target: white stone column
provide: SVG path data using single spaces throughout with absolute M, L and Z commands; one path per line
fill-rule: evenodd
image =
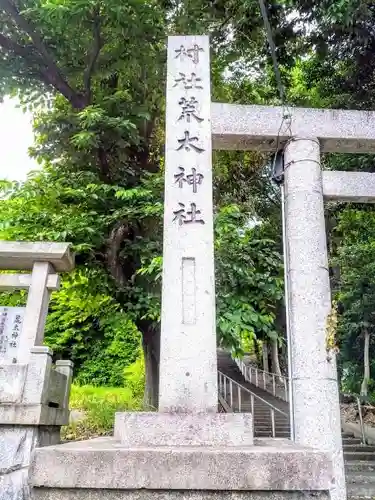
M 217 375 L 213 238 L 213 228 L 211 142 L 209 41 L 207 36 L 168 37 L 168 46 L 166 132 L 165 196 L 163 269 L 159 403 L 159 410 L 163 412 L 182 412 L 193 413 L 217 411 Z
M 30 356 L 31 348 L 35 346 L 42 345 L 44 336 L 44 329 L 47 316 L 51 291 L 48 287 L 48 279 L 50 274 L 55 272 L 53 268 L 48 262 L 34 262 L 31 278 L 31 284 L 28 292 L 28 296 L 22 330 L 22 341 L 19 347 L 17 359 L 18 363 L 28 363 Z
M 326 321 L 331 305 L 331 300 L 327 253 L 320 160 L 320 149 L 318 140 L 295 138 L 290 141 L 285 150 L 285 202 L 287 262 L 289 297 L 291 357 L 290 361 L 292 384 L 293 418 L 296 443 L 332 452 L 336 487 L 330 491 L 332 500 L 346 500 L 346 495 L 336 363 L 334 355 L 327 356 L 326 345 Z

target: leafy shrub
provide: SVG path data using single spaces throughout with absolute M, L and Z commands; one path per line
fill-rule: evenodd
M 144 359 L 143 355 L 140 355 L 135 362 L 130 365 L 124 369 L 125 387 L 131 390 L 133 397 L 137 400 L 142 400 L 144 392 L 145 386 L 145 366 Z
M 134 397 L 132 392 L 129 388 L 97 387 L 87 385 L 83 386 L 72 385 L 70 401 L 70 408 L 84 413 L 84 418 L 80 420 L 62 428 L 62 440 L 68 440 L 87 439 L 97 436 L 113 434 L 114 417 L 116 412 L 125 411 L 138 411 L 142 410 L 142 399 Z

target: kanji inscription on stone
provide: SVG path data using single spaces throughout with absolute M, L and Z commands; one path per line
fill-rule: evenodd
M 179 209 L 173 212 L 174 213 L 174 217 L 173 221 L 178 221 L 179 225 L 193 223 L 205 224 L 204 220 L 200 216 L 202 211 L 198 210 L 196 205 L 193 201 L 190 204 L 190 209 L 186 210 L 184 203 L 179 203 Z
M 197 193 L 197 186 L 201 184 L 204 178 L 203 174 L 197 172 L 196 168 L 192 167 L 191 170 L 191 174 L 186 175 L 184 166 L 178 166 L 179 172 L 174 175 L 175 181 L 178 184 L 179 188 L 183 188 L 185 182 L 188 186 L 192 186 L 193 193 Z
M 181 107 L 181 112 L 179 120 L 185 120 L 189 124 L 194 118 L 198 122 L 202 122 L 204 119 L 198 115 L 197 107 L 199 104 L 196 98 L 193 96 L 188 99 L 184 97 L 180 98 L 179 104 Z
M 200 52 L 204 52 L 204 49 L 197 44 L 196 43 L 189 47 L 185 47 L 185 45 L 181 45 L 178 49 L 175 49 L 176 56 L 174 57 L 182 59 L 183 60 L 187 58 L 187 59 L 191 59 L 194 63 L 194 64 L 198 64 L 199 62 L 199 56 Z
M 175 149 L 178 151 L 185 149 L 185 151 L 189 151 L 193 150 L 198 153 L 202 153 L 205 149 L 200 147 L 195 143 L 199 142 L 199 137 L 197 136 L 190 136 L 190 132 L 187 130 L 184 131 L 184 136 L 178 140 L 179 146 Z
M 202 80 L 202 78 L 198 77 L 195 72 L 190 72 L 190 76 L 184 73 L 180 72 L 179 74 L 179 78 L 175 78 L 175 83 L 174 87 L 180 86 L 180 88 L 182 88 L 186 90 L 195 89 L 203 89 Z
M 3 362 L 17 363 L 17 353 L 21 340 L 22 327 L 25 309 L 25 307 L 12 307 L 0 306 L 0 364 Z

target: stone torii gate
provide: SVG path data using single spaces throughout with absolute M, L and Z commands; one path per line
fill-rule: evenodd
M 336 486 L 331 492 L 332 499 L 339 500 L 346 498 L 345 478 L 342 445 L 337 372 L 335 356 L 327 352 L 326 334 L 326 320 L 331 308 L 331 300 L 324 212 L 324 201 L 375 202 L 375 174 L 357 172 L 321 171 L 320 152 L 363 153 L 375 152 L 375 112 L 291 108 L 291 124 L 284 122 L 284 109 L 280 107 L 248 106 L 212 103 L 212 139 L 214 148 L 267 151 L 275 151 L 276 145 L 284 151 L 284 194 L 286 268 L 289 311 L 289 354 L 292 432 L 297 443 L 332 452 Z

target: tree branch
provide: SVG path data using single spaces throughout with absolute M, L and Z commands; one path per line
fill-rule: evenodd
M 84 87 L 88 102 L 91 102 L 91 78 L 98 58 L 103 44 L 101 36 L 100 19 L 99 15 L 99 11 L 97 8 L 94 13 L 93 26 L 93 46 L 92 50 L 86 70 L 85 70 L 83 79 L 84 81 Z
M 6 37 L 0 33 L 0 47 L 4 48 L 7 52 L 13 52 L 14 54 L 19 56 L 30 62 L 36 63 L 40 64 L 42 62 L 40 58 L 28 47 L 23 46 Z
M 48 51 L 35 27 L 30 24 L 19 12 L 15 4 L 10 0 L 0 0 L 0 6 L 12 19 L 18 27 L 30 37 L 36 50 L 37 50 L 41 58 L 40 64 L 44 65 L 46 69 L 41 68 L 41 72 L 45 78 L 44 82 L 47 82 L 51 85 L 70 101 L 73 107 L 80 109 L 84 108 L 86 104 L 84 97 L 78 94 L 75 90 L 70 87 L 65 78 Z M 27 48 L 12 42 L 12 47 L 7 49 L 22 57 L 29 60 L 26 56 L 25 50 L 30 54 Z M 6 39 L 8 46 L 10 40 Z

